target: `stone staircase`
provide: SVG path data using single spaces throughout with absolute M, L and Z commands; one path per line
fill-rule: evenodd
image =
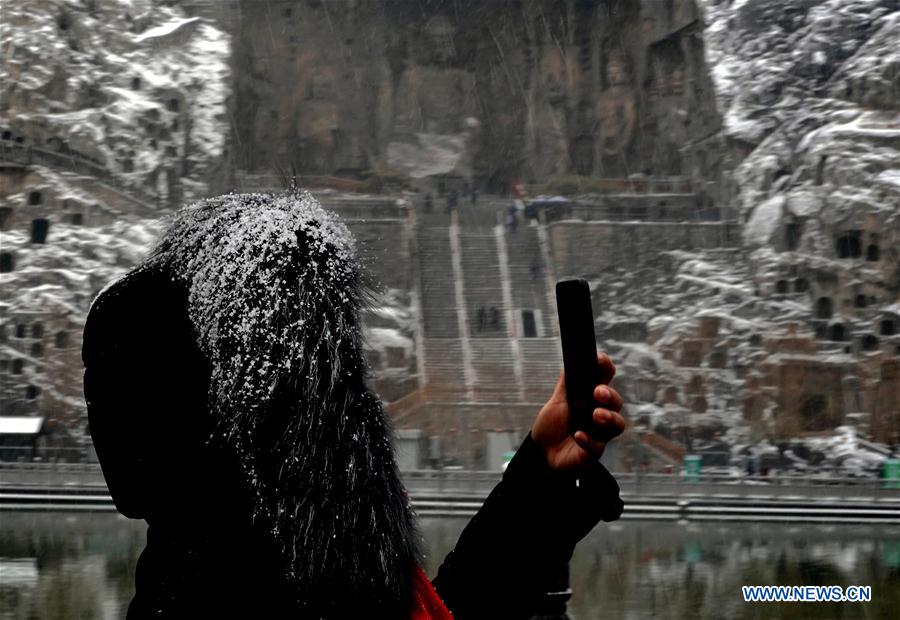
M 514 367 L 514 355 L 510 339 L 505 337 L 498 338 L 477 338 L 470 340 L 475 381 L 475 400 L 485 402 L 506 402 L 519 400 L 519 394 Z
M 480 228 L 474 231 L 462 229 L 460 233 L 461 261 L 463 269 L 464 289 L 469 325 L 469 336 L 474 339 L 487 338 L 504 338 L 508 335 L 506 317 L 501 289 L 502 285 L 498 262 L 496 238 L 492 228 L 486 229 Z
M 554 309 L 547 288 L 553 270 L 546 264 L 537 228 L 521 224 L 514 234 L 496 224 L 511 201 L 483 204 L 462 206 L 452 217 L 445 213 L 415 213 L 415 238 L 419 269 L 417 278 L 421 302 L 424 384 L 418 392 L 388 406 L 398 427 L 422 429 L 426 434 L 443 436 L 445 453 L 457 455 L 468 467 L 480 463 L 486 432 L 499 431 L 524 434 L 555 385 L 561 366 L 561 354 L 553 317 Z M 538 337 L 523 337 L 515 320 L 522 308 L 539 312 Z
M 448 230 L 450 218 L 441 214 L 420 214 L 418 218 L 418 229 L 415 233 L 417 237 L 420 269 L 420 286 L 426 339 L 459 338 L 458 318 L 453 283 L 453 274 L 451 258 L 451 249 Z
M 425 368 L 428 381 L 427 389 L 429 397 L 441 400 L 454 399 L 463 399 L 466 391 L 463 364 L 462 343 L 460 338 L 441 338 L 425 336 Z
M 546 289 L 548 267 L 543 261 L 536 227 L 520 226 L 515 234 L 496 229 L 496 210 L 488 205 L 479 213 L 477 205 L 459 213 L 459 260 L 462 270 L 462 296 L 468 323 L 468 333 L 461 334 L 452 264 L 452 249 L 449 239 L 450 217 L 443 213 L 417 214 L 417 234 L 424 329 L 425 371 L 427 400 L 478 403 L 536 403 L 545 401 L 556 382 L 561 364 L 561 356 L 551 316 L 553 312 Z M 539 337 L 526 339 L 520 334 L 509 336 L 519 328 L 506 324 L 510 315 L 515 316 L 520 309 L 531 309 L 540 312 Z M 497 233 L 503 234 L 502 244 L 507 248 L 509 282 L 503 283 Z M 471 360 L 471 391 L 466 384 L 465 355 Z M 504 297 L 504 285 L 511 289 L 512 308 L 507 308 Z M 517 377 L 516 360 L 520 366 L 521 382 Z
M 545 401 L 551 393 L 558 378 L 559 373 L 562 368 L 562 358 L 559 340 L 555 337 L 547 338 L 522 338 L 518 340 L 522 358 L 523 375 L 525 384 L 525 397 L 527 401 L 540 402 Z
M 520 226 L 516 232 L 506 232 L 505 236 L 508 259 L 509 274 L 513 305 L 517 312 L 521 309 L 531 309 L 540 311 L 541 336 L 556 336 L 551 314 L 556 310 L 549 305 L 546 276 L 549 268 L 543 260 L 536 227 L 528 226 Z M 552 295 L 554 291 L 548 291 Z

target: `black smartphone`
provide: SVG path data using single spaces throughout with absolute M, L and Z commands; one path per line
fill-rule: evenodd
M 594 387 L 600 382 L 593 314 L 589 287 L 586 280 L 579 278 L 571 278 L 558 281 L 556 285 L 556 294 L 567 397 L 570 411 L 569 422 L 571 434 L 580 429 L 593 435 L 591 422 L 595 403 L 593 395 Z

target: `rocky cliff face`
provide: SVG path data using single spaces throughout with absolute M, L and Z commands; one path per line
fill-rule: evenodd
M 858 315 L 858 309 L 894 303 L 900 290 L 897 247 L 900 242 L 900 53 L 895 45 L 900 35 L 900 5 L 894 0 L 858 0 L 839 2 L 704 2 L 708 27 L 707 44 L 725 120 L 725 132 L 736 148 L 749 152 L 736 169 L 737 204 L 746 222 L 745 242 L 763 268 L 756 271 L 764 279 L 776 277 L 778 266 L 794 265 L 808 281 L 815 300 L 828 299 L 831 310 L 820 314 Z M 832 277 L 816 277 L 815 269 L 830 271 Z M 762 282 L 773 293 L 776 281 Z
M 84 319 L 92 299 L 103 286 L 139 262 L 161 229 L 159 221 L 122 218 L 111 224 L 92 228 L 60 223 L 53 227 L 51 244 L 32 244 L 27 232 L 14 230 L 2 232 L 3 254 L 14 257 L 13 270 L 2 274 L 4 293 L 0 301 L 0 401 L 4 415 L 42 415 L 48 418 L 48 447 L 72 448 L 83 444 L 86 425 L 82 380 L 81 348 Z M 45 456 L 66 458 L 71 455 L 50 453 Z
M 0 12 L 0 225 L 2 236 L 0 259 L 4 293 L 0 299 L 0 390 L 4 415 L 47 415 L 51 442 L 71 447 L 85 431 L 80 354 L 82 323 L 92 297 L 105 283 L 137 263 L 161 227 L 157 220 L 138 217 L 205 193 L 222 162 L 226 136 L 225 105 L 229 92 L 229 36 L 208 23 L 188 17 L 179 8 L 145 0 L 19 0 L 3 3 Z
M 746 222 L 745 240 L 756 285 L 765 297 L 792 296 L 809 308 L 812 328 L 820 340 L 842 343 L 843 350 L 875 365 L 867 380 L 889 382 L 896 373 L 898 313 L 900 309 L 900 79 L 900 5 L 894 0 L 854 0 L 839 2 L 704 2 L 709 31 L 707 43 L 724 109 L 726 133 L 750 152 L 736 170 L 737 202 Z M 844 411 L 878 408 L 851 398 Z
M 734 464 L 764 453 L 772 466 L 805 470 L 812 461 L 847 471 L 876 468 L 887 452 L 858 444 L 854 432 L 888 443 L 900 442 L 900 271 L 900 51 L 900 6 L 888 1 L 810 2 L 701 0 L 706 63 L 712 74 L 716 104 L 723 120 L 721 132 L 694 146 L 699 158 L 713 158 L 729 172 L 716 189 L 737 214 L 743 226 L 742 246 L 736 250 L 661 252 L 631 268 L 619 268 L 594 281 L 598 339 L 619 361 L 619 382 L 638 432 L 646 428 L 662 435 L 658 443 L 705 453 L 712 464 Z M 793 445 L 791 438 L 835 431 L 833 447 L 826 450 L 810 439 Z
M 359 174 L 367 170 L 390 170 L 407 176 L 460 175 L 506 192 L 513 178 L 542 181 L 555 176 L 578 174 L 618 178 L 639 174 L 663 177 L 701 175 L 711 166 L 694 157 L 693 144 L 717 131 L 719 121 L 704 55 L 702 27 L 693 1 L 673 0 L 663 3 L 628 0 L 564 3 L 536 0 L 498 3 L 466 2 L 350 2 L 335 8 L 327 3 L 267 2 L 263 11 L 251 1 L 241 2 L 242 18 L 235 44 L 238 167 L 252 169 L 294 168 L 305 174 Z
M 738 256 L 662 254 L 659 263 L 639 273 L 620 273 L 622 298 L 612 295 L 598 325 L 622 354 L 626 388 L 638 405 L 636 419 L 689 446 L 719 444 L 723 451 L 764 435 L 782 438 L 850 425 L 887 443 L 900 441 L 900 342 L 897 337 L 900 314 L 900 87 L 900 8 L 896 1 L 790 2 L 701 1 L 706 51 L 724 128 L 717 140 L 719 155 L 735 169 L 731 182 L 723 187 L 744 222 L 743 247 Z M 638 316 L 639 336 L 628 316 Z
M 0 83 L 0 122 L 3 139 L 86 160 L 109 170 L 127 185 L 161 196 L 166 201 L 202 195 L 221 163 L 226 136 L 225 105 L 229 92 L 229 35 L 203 21 L 188 17 L 179 8 L 145 0 L 75 1 L 23 0 L 4 3 L 0 23 Z
M 900 442 L 900 255 L 900 8 L 895 0 L 697 0 L 608 0 L 593 2 L 378 2 L 367 0 L 344 3 L 233 0 L 215 4 L 192 0 L 181 4 L 214 17 L 227 6 L 231 36 L 167 3 L 26 0 L 3 5 L 0 113 L 4 140 L 73 155 L 110 170 L 117 183 L 170 198 L 202 192 L 220 165 L 268 173 L 283 169 L 312 174 L 462 177 L 506 191 L 510 179 L 613 178 L 606 188 L 637 188 L 641 176 L 690 178 L 695 191 L 678 199 L 737 213 L 743 227 L 742 247 L 665 252 L 651 242 L 614 264 L 571 250 L 573 272 L 602 275 L 594 284 L 599 340 L 619 362 L 619 382 L 635 424 L 687 449 L 747 455 L 773 449 L 765 441 L 852 427 L 883 442 Z M 77 336 L 87 303 L 100 284 L 133 264 L 159 227 L 157 221 L 115 221 L 142 204 L 51 164 L 0 174 L 0 228 L 4 228 L 0 266 L 5 284 L 1 310 L 5 400 L 24 411 L 79 412 Z M 392 290 L 367 319 L 377 388 L 392 399 L 411 391 L 414 309 L 406 291 Z M 676 227 L 684 224 L 673 205 L 649 196 L 603 196 L 605 212 Z M 233 153 L 228 153 L 223 113 L 233 75 Z M 621 249 L 638 237 L 624 233 L 615 240 Z M 48 227 L 47 244 L 32 236 Z

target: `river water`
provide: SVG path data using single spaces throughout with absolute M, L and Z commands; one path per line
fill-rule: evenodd
M 824 526 L 804 524 L 690 523 L 624 521 L 600 525 L 577 547 L 571 566 L 572 597 L 568 610 L 572 620 L 602 618 L 722 618 L 900 618 L 900 526 Z M 122 618 L 132 591 L 135 563 L 144 543 L 146 525 L 111 513 L 44 513 L 0 512 L 0 620 Z M 740 585 L 871 585 L 871 603 L 743 603 Z M 458 518 L 423 518 L 420 523 L 427 551 L 427 573 L 433 575 L 445 554 L 451 550 L 467 520 Z

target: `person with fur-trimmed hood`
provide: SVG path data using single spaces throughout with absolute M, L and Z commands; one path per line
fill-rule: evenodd
M 598 461 L 605 441 L 623 432 L 622 399 L 608 384 L 615 370 L 608 356 L 599 357 L 604 379 L 597 389 L 596 434 L 569 433 L 563 376 L 498 484 L 431 581 L 423 573 L 414 516 L 399 478 L 382 403 L 368 388 L 358 314 L 371 297 L 348 229 L 304 191 L 280 194 L 229 195 L 201 201 L 177 212 L 158 244 L 140 265 L 102 291 L 93 302 L 84 333 L 85 393 L 92 437 L 112 497 L 122 515 L 148 521 L 147 544 L 139 559 L 128 617 L 371 618 L 528 618 L 580 539 L 601 519 L 616 520 L 623 509 L 615 481 Z

